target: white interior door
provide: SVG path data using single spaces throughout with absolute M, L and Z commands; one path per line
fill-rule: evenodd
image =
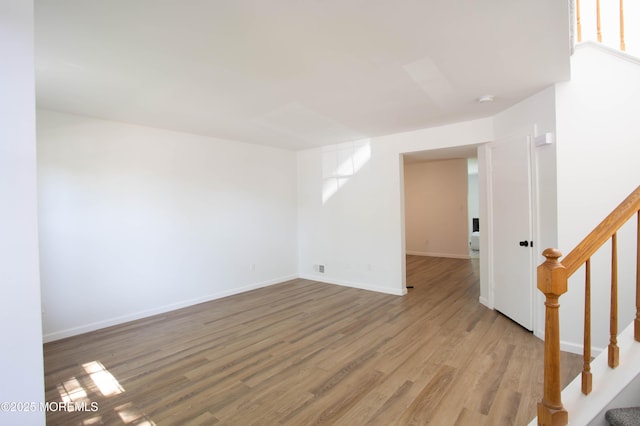
M 495 309 L 501 312 L 527 329 L 532 330 L 533 321 L 532 314 L 533 286 L 533 252 L 531 208 L 531 179 L 530 142 L 528 137 L 524 136 L 503 141 L 491 147 L 491 165 L 493 244 L 493 292 Z

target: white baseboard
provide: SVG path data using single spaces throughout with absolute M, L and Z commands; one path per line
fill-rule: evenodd
M 488 299 L 487 299 L 483 297 L 479 297 L 479 303 L 485 306 L 490 309 L 494 309 L 492 308 L 494 307 L 490 306 Z
M 454 258 L 459 259 L 470 259 L 470 256 L 467 254 L 455 254 L 449 253 L 429 252 L 409 251 L 405 251 L 407 255 L 412 255 L 430 257 Z
M 566 352 L 582 355 L 583 351 L 584 345 L 573 342 L 560 340 L 560 350 Z M 544 329 L 536 329 L 532 332 L 535 336 L 544 341 L 545 333 Z M 592 358 L 597 356 L 606 349 L 603 348 L 592 346 L 591 353 L 592 351 Z
M 534 329 L 533 332 L 534 336 L 538 337 L 539 339 L 544 341 L 544 337 L 545 333 L 544 329 Z
M 560 347 L 561 351 L 563 351 L 581 355 L 583 352 L 584 344 L 579 344 L 572 342 L 564 341 L 560 340 Z M 603 348 L 592 346 L 591 352 L 593 357 L 597 357 L 601 353 L 607 349 Z M 544 337 L 544 330 L 541 335 Z
M 561 352 L 562 351 L 582 355 L 584 346 L 583 344 L 578 344 L 573 342 L 565 341 L 561 340 L 560 345 Z M 533 332 L 534 336 L 544 341 L 545 333 L 545 329 L 536 328 Z M 592 351 L 592 357 L 597 357 L 601 353 L 607 349 L 603 348 L 592 346 L 591 353 Z
M 208 295 L 161 306 L 95 322 L 80 326 L 52 332 L 43 335 L 43 342 L 46 343 L 108 327 L 152 316 L 218 299 L 276 284 L 298 278 L 298 275 L 290 275 L 274 279 L 248 285 L 241 287 L 223 291 Z
M 387 287 L 383 287 L 362 283 L 353 282 L 345 280 L 333 279 L 328 277 L 315 275 L 300 275 L 300 278 L 310 280 L 316 281 L 324 283 L 331 284 L 360 289 L 382 293 L 401 296 L 407 294 L 406 288 L 397 289 L 392 289 Z

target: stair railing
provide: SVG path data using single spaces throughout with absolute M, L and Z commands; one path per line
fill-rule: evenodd
M 591 352 L 591 303 L 590 299 L 591 289 L 591 258 L 607 241 L 611 240 L 612 251 L 610 321 L 610 341 L 608 347 L 608 363 L 611 368 L 617 367 L 619 362 L 619 350 L 617 345 L 618 323 L 618 295 L 617 231 L 635 215 L 637 216 L 636 302 L 636 313 L 634 323 L 634 339 L 640 343 L 640 185 L 633 192 L 560 262 L 561 252 L 553 248 L 544 249 L 543 255 L 546 259 L 537 269 L 537 287 L 546 296 L 545 307 L 544 376 L 544 386 L 543 399 L 538 405 L 538 425 L 561 426 L 568 424 L 568 414 L 561 401 L 560 363 L 559 307 L 558 298 L 567 291 L 568 278 L 585 264 L 584 364 L 582 374 L 582 391 L 585 395 L 591 393 L 592 379 L 590 370 Z
M 625 39 L 625 31 L 624 24 L 625 20 L 624 13 L 624 4 L 623 0 L 619 0 L 619 48 L 622 52 L 626 50 Z M 575 16 L 576 22 L 577 42 L 582 43 L 582 28 L 581 9 L 580 0 L 575 0 Z M 602 43 L 602 29 L 601 16 L 602 18 L 600 0 L 596 0 L 595 8 L 596 22 L 596 35 L 598 43 Z M 607 2 L 608 6 L 614 2 Z M 589 11 L 593 13 L 595 11 Z

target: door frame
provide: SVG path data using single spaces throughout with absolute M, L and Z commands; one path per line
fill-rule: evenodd
M 479 303 L 495 311 L 494 301 L 493 276 L 494 266 L 490 254 L 493 250 L 493 220 L 490 166 L 490 146 L 494 141 L 474 144 L 476 148 L 478 164 L 479 206 L 479 215 L 481 219 L 480 246 L 480 290 Z M 536 285 L 536 265 L 540 263 L 541 246 L 538 244 L 541 240 L 539 205 L 539 179 L 537 155 L 537 149 L 532 142 L 533 136 L 537 134 L 537 127 L 535 124 L 530 130 L 526 130 L 512 134 L 511 136 L 525 136 L 530 138 L 531 168 L 532 238 L 537 247 L 534 251 L 534 259 L 532 271 L 532 278 L 533 294 L 532 298 L 533 334 L 542 339 L 544 334 L 540 334 L 539 321 L 544 319 L 544 311 L 542 303 L 543 298 Z M 402 294 L 407 294 L 406 287 L 406 262 L 404 192 L 404 155 L 416 152 L 462 147 L 466 145 L 461 144 L 446 147 L 401 151 L 398 156 L 399 168 L 400 198 L 400 217 L 401 237 L 400 246 Z
M 422 149 L 411 151 L 401 151 L 398 156 L 399 166 L 400 200 L 400 216 L 401 238 L 400 244 L 401 266 L 401 281 L 403 294 L 407 294 L 406 287 L 406 244 L 404 182 L 404 156 L 421 152 L 449 150 L 455 150 L 461 148 L 475 148 L 476 156 L 478 163 L 478 178 L 480 233 L 480 254 L 479 258 L 480 280 L 480 290 L 479 303 L 493 310 L 493 296 L 490 292 L 489 256 L 490 228 L 487 223 L 491 220 L 487 209 L 488 201 L 487 195 L 488 183 L 487 148 L 491 141 L 467 145 L 462 144 L 443 147 Z M 453 154 L 451 157 L 438 157 L 438 159 L 451 158 L 458 158 Z M 467 233 L 470 234 L 470 228 Z

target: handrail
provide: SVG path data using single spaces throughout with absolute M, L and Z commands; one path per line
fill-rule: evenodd
M 590 369 L 590 350 L 591 343 L 590 330 L 591 256 L 611 238 L 612 244 L 611 305 L 610 324 L 610 343 L 608 347 L 609 367 L 615 368 L 619 361 L 617 341 L 618 323 L 617 231 L 634 216 L 637 215 L 636 310 L 634 324 L 636 341 L 640 342 L 640 185 L 581 242 L 560 262 L 561 252 L 553 248 L 544 249 L 543 256 L 547 259 L 537 269 L 537 287 L 545 296 L 544 386 L 543 399 L 538 405 L 538 425 L 563 426 L 568 423 L 568 414 L 561 401 L 560 366 L 559 297 L 567 291 L 569 277 L 585 263 L 585 333 L 584 364 L 582 376 L 583 394 L 591 393 L 592 380 Z
M 582 265 L 606 242 L 612 237 L 614 233 L 622 227 L 640 208 L 640 186 L 639 186 L 621 203 L 590 233 L 568 254 L 563 258 L 562 263 L 567 270 L 567 277 L 569 277 Z

